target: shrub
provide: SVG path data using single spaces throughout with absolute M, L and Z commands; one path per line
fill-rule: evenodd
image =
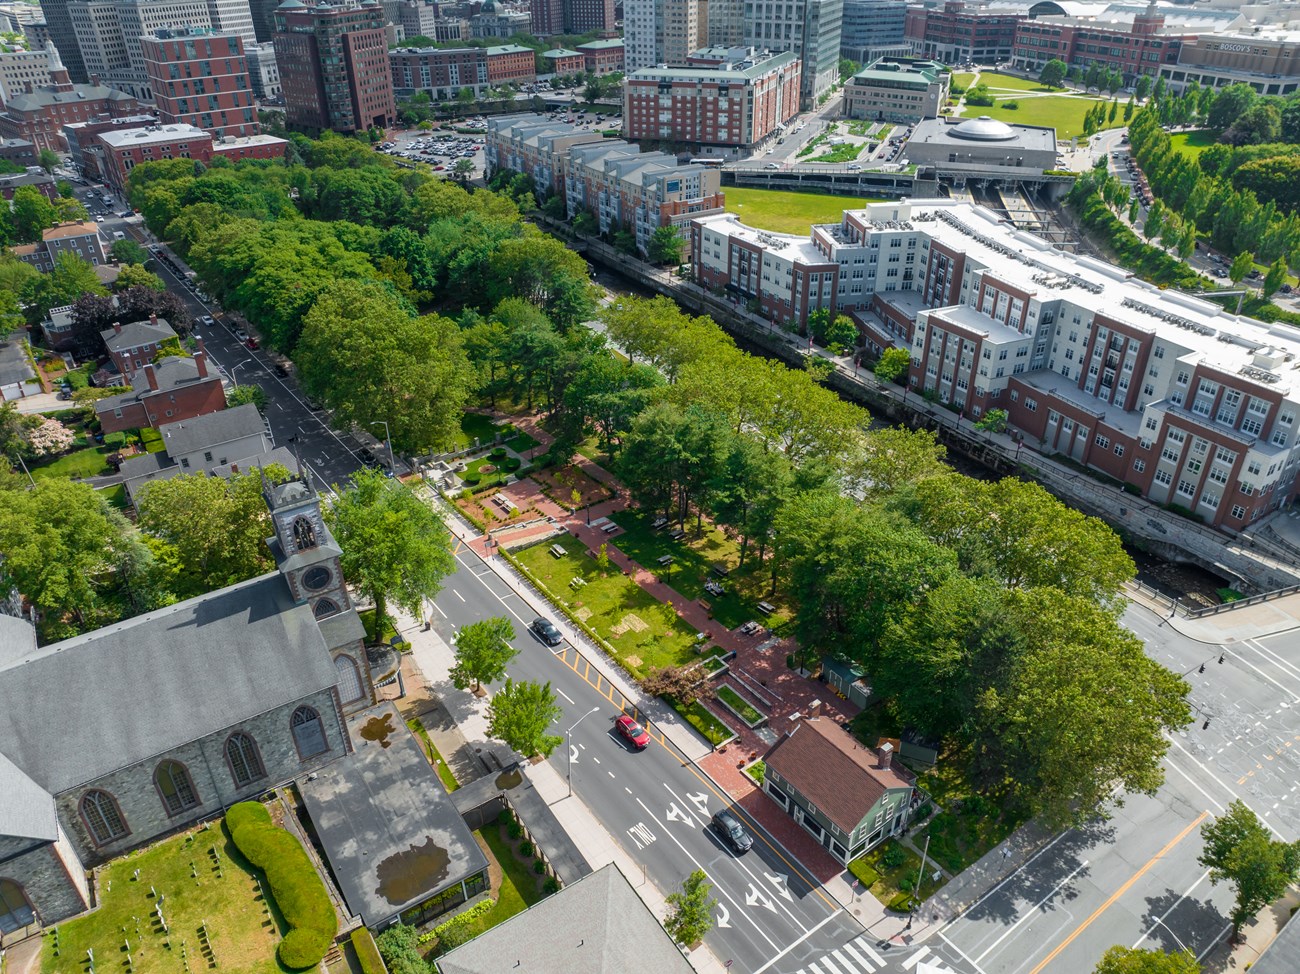
M 899 879 L 898 884 L 899 889 L 906 892 L 911 892 L 914 888 L 914 883 L 912 879 L 905 877 Z
M 490 451 L 489 458 L 495 460 L 504 459 L 507 455 L 507 451 L 505 447 L 501 446 L 497 446 Z
M 497 820 L 499 826 L 508 827 L 513 821 L 513 817 L 511 811 L 507 808 L 503 808 L 499 814 Z
M 507 832 L 508 836 L 512 841 L 518 839 L 522 836 L 523 832 L 522 826 L 517 821 L 511 820 L 507 827 Z
M 525 858 L 530 857 L 533 853 L 533 844 L 529 841 L 526 840 L 521 843 L 518 850 L 520 855 Z
M 359 927 L 351 933 L 351 940 L 363 974 L 387 974 L 385 966 L 374 939 L 367 927 Z
M 407 925 L 399 923 L 380 934 L 376 941 L 379 951 L 391 974 L 429 974 L 430 967 L 425 961 L 419 949 L 419 938 L 415 929 Z
M 911 911 L 914 899 L 910 893 L 906 892 L 900 892 L 891 898 L 887 905 L 887 909 L 899 913 L 906 913 Z
M 468 941 L 474 934 L 477 920 L 495 907 L 495 900 L 487 898 L 443 924 L 435 927 L 434 932 L 438 940 L 437 949 L 438 953 L 444 953 Z
M 226 825 L 236 846 L 247 859 L 265 873 L 270 892 L 290 929 L 277 948 L 279 959 L 289 969 L 303 969 L 316 966 L 328 951 L 337 932 L 337 920 L 332 903 L 321 878 L 301 844 L 294 836 L 273 824 L 265 807 L 255 802 L 244 802 L 233 805 L 226 815 Z
M 119 431 L 111 433 L 105 435 L 104 445 L 111 448 L 115 448 L 119 449 L 125 445 L 126 438 L 124 433 Z
M 1002 108 L 1009 110 L 1018 110 L 1019 106 L 1018 101 L 1008 101 L 1003 103 Z
M 548 877 L 543 884 L 543 891 L 545 895 L 550 895 L 556 892 L 558 892 L 561 887 L 558 879 L 554 877 Z
M 894 869 L 902 866 L 906 861 L 906 854 L 902 847 L 895 842 L 891 842 L 886 848 L 882 855 L 882 861 L 885 866 L 890 869 Z
M 863 887 L 868 889 L 880 879 L 880 875 L 875 868 L 864 859 L 860 858 L 850 863 L 849 868 L 850 873 L 862 883 Z
M 543 860 L 539 859 L 535 859 L 533 863 L 533 870 L 535 874 L 540 875 L 544 874 L 546 870 L 546 866 Z
M 502 462 L 501 466 L 504 471 L 513 473 L 521 468 L 523 462 L 517 457 L 508 457 Z

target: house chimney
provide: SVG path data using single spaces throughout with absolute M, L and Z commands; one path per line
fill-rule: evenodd
M 121 334 L 122 330 L 122 326 L 120 322 L 116 321 L 111 324 L 115 334 Z
M 158 322 L 158 318 L 156 314 L 151 312 L 150 315 L 150 323 L 156 326 Z
M 207 378 L 208 372 L 206 362 L 206 354 L 203 350 L 198 350 L 193 357 L 198 371 L 199 378 Z
M 195 338 L 198 351 L 202 353 L 206 354 L 205 343 L 203 336 L 196 335 Z
M 820 699 L 814 699 L 808 706 L 806 715 L 807 719 L 816 719 L 820 717 L 822 705 Z
M 150 389 L 155 391 L 159 390 L 159 386 L 156 374 L 154 363 L 147 363 L 142 367 Z
M 239 467 L 237 463 L 231 463 L 231 471 L 232 475 L 239 473 Z
M 893 751 L 894 749 L 892 743 L 886 741 L 877 748 L 877 754 L 879 762 L 878 767 L 886 771 L 892 767 Z

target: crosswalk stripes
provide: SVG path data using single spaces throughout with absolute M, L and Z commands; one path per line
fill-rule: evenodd
M 803 968 L 796 974 L 875 974 L 884 970 L 888 964 L 868 942 L 867 936 L 863 935 L 839 948 L 831 950 Z M 903 968 L 912 974 L 955 974 L 936 957 L 923 963 L 931 954 L 930 948 L 923 946 L 901 962 Z

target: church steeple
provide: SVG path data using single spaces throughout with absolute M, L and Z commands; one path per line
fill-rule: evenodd
M 271 515 L 276 534 L 267 543 L 296 600 L 310 603 L 317 618 L 324 618 L 349 609 L 351 605 L 339 563 L 341 551 L 324 521 L 318 497 L 303 480 L 294 479 L 281 484 L 272 484 L 263 473 L 263 495 Z

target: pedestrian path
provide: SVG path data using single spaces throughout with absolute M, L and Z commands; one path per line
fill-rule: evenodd
M 829 951 L 797 970 L 794 974 L 895 974 L 958 974 L 928 946 L 922 946 L 903 957 L 895 953 L 884 957 L 876 948 L 880 942 L 872 935 L 865 934 L 838 948 Z

